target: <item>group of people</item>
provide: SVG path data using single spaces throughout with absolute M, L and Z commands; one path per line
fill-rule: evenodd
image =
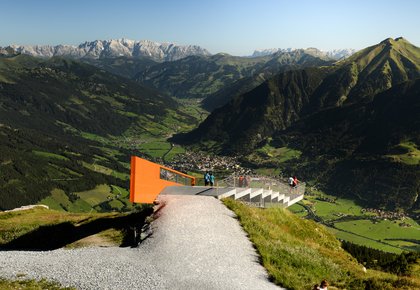
M 215 178 L 215 177 L 212 172 L 205 171 L 207 172 L 204 175 L 204 180 L 205 186 L 214 186 Z
M 241 187 L 249 187 L 251 180 L 250 176 L 245 176 L 241 175 L 240 177 L 239 175 L 238 182 L 238 186 Z
M 294 177 L 289 177 L 288 182 L 288 184 L 291 186 L 289 187 L 295 188 L 298 184 L 299 181 L 296 176 L 292 176 Z
M 328 282 L 326 280 L 322 280 L 320 285 L 318 284 L 314 285 L 313 290 L 327 290 L 328 286 Z

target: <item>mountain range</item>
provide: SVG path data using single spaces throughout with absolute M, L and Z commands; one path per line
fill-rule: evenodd
M 321 51 L 315 48 L 308 48 L 307 51 L 314 50 L 319 51 L 319 54 L 325 57 L 327 57 L 331 59 L 338 60 L 346 58 L 350 56 L 356 52 L 356 50 L 351 48 L 345 49 L 335 49 L 328 51 Z M 296 50 L 295 48 L 288 48 L 284 49 L 280 48 L 270 48 L 272 49 L 267 49 L 255 50 L 251 56 L 252 57 L 258 57 L 272 55 L 277 53 L 292 52 Z
M 209 51 L 197 45 L 178 45 L 174 43 L 161 43 L 148 40 L 133 40 L 122 38 L 121 39 L 101 40 L 87 41 L 76 46 L 63 44 L 55 45 L 18 45 L 14 44 L 4 48 L 0 48 L 0 50 L 11 49 L 19 53 L 25 54 L 38 57 L 45 57 L 62 56 L 66 57 L 96 59 L 122 57 L 147 57 L 156 61 L 171 61 L 176 60 L 193 55 L 199 55 L 208 56 L 212 54 Z M 334 60 L 342 59 L 350 56 L 357 51 L 354 49 L 336 49 L 328 51 L 321 51 L 315 48 L 303 49 L 307 52 L 320 57 L 325 57 Z M 252 58 L 256 57 L 269 56 L 279 53 L 289 53 L 302 49 L 288 48 L 286 49 L 276 48 L 269 49 L 255 50 L 250 57 Z
M 10 45 L 16 52 L 38 57 L 45 57 L 62 56 L 76 58 L 100 59 L 105 58 L 124 57 L 147 57 L 156 61 L 171 61 L 183 58 L 192 55 L 211 55 L 207 50 L 195 45 L 179 45 L 172 43 L 160 43 L 147 40 L 136 41 L 122 38 L 123 39 L 97 40 L 89 42 L 84 42 L 77 46 L 59 44 L 55 46 L 45 45 Z
M 301 160 L 295 161 L 287 165 L 288 170 L 298 170 L 301 175 L 308 180 L 317 180 L 332 192 L 349 195 L 378 206 L 410 208 L 419 205 L 417 198 L 419 190 L 420 171 L 417 165 L 416 153 L 420 147 L 418 118 L 419 108 L 420 49 L 402 38 L 384 40 L 378 44 L 362 50 L 348 58 L 328 66 L 315 67 L 282 72 L 268 79 L 258 86 L 234 98 L 226 105 L 213 111 L 211 115 L 195 130 L 185 136 L 180 135 L 175 140 L 191 143 L 213 141 L 220 145 L 215 149 L 227 153 L 248 155 L 265 144 L 277 147 L 286 146 L 302 152 Z M 378 188 L 372 189 L 371 182 L 379 181 L 382 185 Z M 394 181 L 397 178 L 404 178 L 404 187 Z M 412 162 L 404 161 L 404 155 L 414 156 Z M 376 192 L 363 195 L 373 190 Z
M 256 86 L 263 81 L 274 74 L 284 71 L 313 66 L 331 65 L 333 61 L 319 53 L 317 49 L 307 50 L 300 49 L 289 52 L 279 52 L 273 55 L 251 58 L 232 56 L 228 54 L 218 54 L 210 56 L 192 56 L 172 62 L 166 62 L 151 66 L 144 70 L 136 76 L 136 80 L 143 84 L 151 86 L 178 98 L 205 98 L 203 104 L 206 109 L 211 110 L 228 102 L 235 94 L 244 92 Z

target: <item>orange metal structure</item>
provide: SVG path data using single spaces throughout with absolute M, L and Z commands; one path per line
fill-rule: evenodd
M 156 198 L 166 186 L 183 185 L 187 185 L 191 186 L 195 185 L 195 177 L 191 176 L 149 161 L 132 155 L 131 160 L 130 193 L 130 201 L 136 203 L 153 203 Z

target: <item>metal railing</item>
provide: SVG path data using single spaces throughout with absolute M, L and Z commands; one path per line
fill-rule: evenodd
M 304 182 L 299 182 L 297 186 L 291 187 L 286 181 L 273 179 L 268 177 L 256 175 L 238 175 L 234 174 L 218 182 L 218 185 L 224 187 L 244 187 L 261 188 L 269 190 L 277 191 L 281 193 L 288 194 L 304 194 L 306 185 Z

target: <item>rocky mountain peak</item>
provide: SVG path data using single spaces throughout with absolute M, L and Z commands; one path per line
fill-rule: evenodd
M 276 48 L 257 50 L 256 49 L 250 57 L 258 57 L 272 55 L 276 55 L 284 53 L 289 53 L 299 51 L 318 57 L 324 58 L 328 58 L 338 60 L 348 57 L 352 55 L 357 51 L 354 49 L 336 49 L 328 51 L 323 51 L 313 47 L 304 49 L 286 48 L 287 49 Z
M 123 56 L 128 57 L 148 57 L 156 61 L 171 61 L 176 60 L 193 55 L 211 55 L 207 50 L 196 45 L 178 45 L 174 43 L 160 43 L 148 40 L 142 40 L 138 41 L 122 38 L 121 39 L 101 40 L 87 41 L 76 46 L 60 44 L 55 46 L 45 45 L 11 45 L 9 47 L 20 53 L 38 57 L 44 57 L 63 56 L 75 58 L 89 58 L 94 59 L 107 58 L 111 58 Z

